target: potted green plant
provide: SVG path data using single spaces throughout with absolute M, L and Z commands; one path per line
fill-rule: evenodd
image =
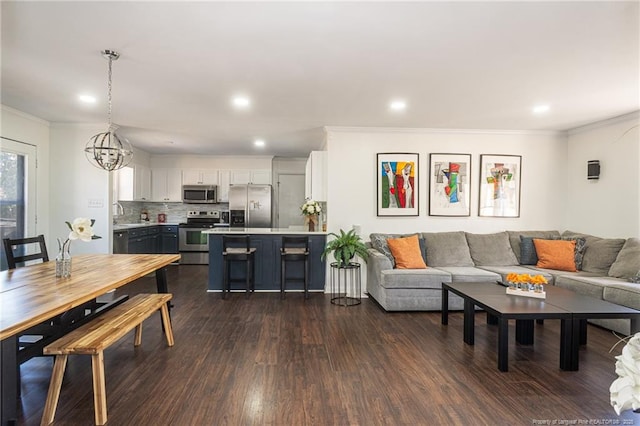
M 366 262 L 368 256 L 367 247 L 362 241 L 360 236 L 356 234 L 353 229 L 345 233 L 344 230 L 340 229 L 340 235 L 333 233 L 328 234 L 336 238 L 327 243 L 321 257 L 324 260 L 328 253 L 332 253 L 339 267 L 347 267 L 349 264 L 356 254 L 362 258 Z

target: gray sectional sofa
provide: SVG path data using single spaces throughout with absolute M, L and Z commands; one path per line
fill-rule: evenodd
M 566 231 L 562 234 L 557 231 L 508 231 L 490 234 L 476 234 L 459 231 L 457 232 L 419 233 L 403 235 L 374 233 L 370 235 L 369 256 L 367 263 L 367 293 L 387 311 L 436 311 L 441 309 L 441 283 L 457 281 L 476 282 L 506 280 L 506 274 L 513 272 L 518 273 L 543 274 L 551 284 L 618 304 L 640 310 L 640 283 L 631 282 L 640 271 L 640 238 L 620 239 L 601 238 L 590 235 Z M 531 252 L 532 238 L 576 240 L 578 248 L 575 260 L 580 269 L 575 272 L 537 268 L 534 263 L 536 259 Z M 421 252 L 428 269 L 396 269 L 393 256 L 386 243 L 386 239 L 418 234 Z M 591 322 L 625 334 L 640 331 L 631 329 L 630 320 L 616 319 L 612 320 L 595 320 Z M 454 295 L 449 296 L 449 309 L 458 310 L 463 308 L 462 299 Z

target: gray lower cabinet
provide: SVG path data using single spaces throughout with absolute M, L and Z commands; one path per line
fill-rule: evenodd
M 178 254 L 178 225 L 165 225 L 160 227 L 161 229 L 160 240 L 161 238 L 160 244 L 161 248 L 160 252 L 163 254 Z
M 113 250 L 114 254 L 121 253 L 142 254 L 146 254 L 178 253 L 178 225 L 166 225 L 152 226 L 146 225 L 139 228 L 130 228 L 127 230 L 122 230 L 114 231 L 114 237 Z
M 251 246 L 256 248 L 255 283 L 256 290 L 280 290 L 280 249 L 282 245 L 282 234 L 251 234 Z M 310 252 L 309 257 L 310 267 L 309 290 L 324 290 L 325 284 L 325 261 L 320 259 L 326 243 L 326 235 L 308 235 L 310 242 Z M 209 290 L 222 290 L 223 281 L 222 234 L 209 234 Z M 303 277 L 304 265 L 301 261 L 287 264 L 287 277 L 299 278 Z M 242 279 L 245 275 L 244 265 L 231 262 L 231 279 Z M 302 290 L 304 286 L 300 281 L 287 282 L 287 290 Z M 244 283 L 231 283 L 231 289 L 244 289 Z

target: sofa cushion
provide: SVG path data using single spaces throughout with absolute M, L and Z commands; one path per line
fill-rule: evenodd
M 538 258 L 537 267 L 541 268 L 554 269 L 572 272 L 576 271 L 575 259 L 574 254 L 576 245 L 575 241 L 551 240 L 533 239 L 534 244 Z
M 465 233 L 471 257 L 476 266 L 503 266 L 518 265 L 518 260 L 512 250 L 507 232 L 489 234 L 481 234 Z
M 610 284 L 604 288 L 603 295 L 604 300 L 620 305 L 640 310 L 640 284 L 623 282 L 621 279 L 619 282 Z
M 608 275 L 612 277 L 623 278 L 628 280 L 636 276 L 640 271 L 640 238 L 629 238 L 627 240 L 618 254 L 615 261 L 610 267 Z
M 528 274 L 533 275 L 540 274 L 547 280 L 548 284 L 553 284 L 554 279 L 553 275 L 545 271 L 541 271 L 534 273 L 535 271 L 525 266 L 480 266 L 481 269 L 496 273 L 500 275 L 503 283 L 507 283 L 506 276 L 511 273 L 522 274 Z
M 521 236 L 529 237 L 533 237 L 543 239 L 560 239 L 561 235 L 558 231 L 553 230 L 551 231 L 508 231 L 509 238 L 512 249 L 518 260 L 521 264 Z
M 624 283 L 624 281 L 620 279 L 609 277 L 591 277 L 576 275 L 563 275 L 556 277 L 555 285 L 559 287 L 566 288 L 581 294 L 600 299 L 604 299 L 604 292 L 607 287 Z
M 579 237 L 584 237 L 586 240 L 586 246 L 583 261 L 582 270 L 603 275 L 607 275 L 610 268 L 625 242 L 625 239 L 606 239 L 587 234 L 579 233 L 571 231 L 566 231 L 562 233 L 562 238 Z
M 399 238 L 391 238 L 387 240 L 388 246 L 394 258 L 396 268 L 401 269 L 424 269 L 427 267 L 422 257 L 422 252 L 421 252 L 417 235 L 412 235 L 414 236 Z
M 391 261 L 392 267 L 395 267 L 395 260 L 388 246 L 387 241 L 390 238 L 398 238 L 407 237 L 413 235 L 417 235 L 419 239 L 423 260 L 426 262 L 425 246 L 424 241 L 420 238 L 420 234 L 397 234 L 375 233 L 371 233 L 370 236 L 371 246 L 382 253 Z
M 444 271 L 433 268 L 425 269 L 399 269 L 385 270 L 381 271 L 381 276 L 380 285 L 385 288 L 396 288 L 429 289 L 441 289 L 442 282 L 451 282 L 451 275 Z
M 431 267 L 446 266 L 474 266 L 464 232 L 459 231 L 457 232 L 449 232 L 427 233 L 422 234 L 426 244 L 426 264 Z
M 625 239 L 601 239 L 589 243 L 588 241 L 583 260 L 583 271 L 598 273 L 606 276 L 611 266 L 616 260 L 617 256 L 625 242 Z
M 448 266 L 446 267 L 437 268 L 450 274 L 452 282 L 495 282 L 501 279 L 501 275 L 493 272 L 475 267 Z

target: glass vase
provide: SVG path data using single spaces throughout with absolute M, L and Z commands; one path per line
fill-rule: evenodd
M 67 278 L 71 276 L 71 272 L 72 260 L 70 253 L 70 239 L 63 242 L 58 238 L 59 251 L 57 255 L 55 260 L 56 264 L 55 265 L 56 277 L 61 278 Z

